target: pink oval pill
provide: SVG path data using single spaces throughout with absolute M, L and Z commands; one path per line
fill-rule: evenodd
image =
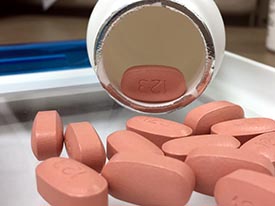
M 195 179 L 192 170 L 184 163 L 180 161 L 167 157 L 151 153 L 144 154 L 140 153 L 139 154 L 129 153 L 117 153 L 105 166 L 102 171 L 102 175 L 106 178 L 109 184 L 109 193 L 116 198 L 135 204 L 142 205 L 152 205 L 165 206 L 170 205 L 177 206 L 181 206 L 188 202 L 195 184 Z
M 108 185 L 106 180 L 94 170 L 76 161 L 71 159 L 61 158 L 52 158 L 48 159 L 37 166 L 36 171 L 37 189 L 41 196 L 50 204 L 54 206 L 89 206 L 93 205 L 100 206 L 108 206 Z
M 220 122 L 223 122 L 229 120 L 235 119 L 239 119 L 244 117 L 244 112 L 242 108 L 238 105 L 225 101 L 215 101 L 205 104 L 204 104 L 190 111 L 185 118 L 184 123 L 186 125 L 192 128 L 193 130 L 193 134 L 198 134 L 196 135 L 205 134 L 210 134 L 211 132 L 211 126 Z
M 178 98 L 184 94 L 187 90 L 184 77 L 182 73 L 178 69 L 171 67 L 166 66 L 148 65 L 141 66 L 135 66 L 127 69 L 123 75 L 121 82 L 121 91 L 127 96 L 131 98 L 139 101 L 156 103 L 157 102 L 165 102 L 174 100 Z
M 127 129 L 137 133 L 143 136 L 155 144 L 159 147 L 161 147 L 163 143 L 173 139 L 180 138 L 191 135 L 192 133 L 192 129 L 180 123 L 160 118 L 144 116 L 137 116 L 128 120 L 126 124 Z
M 200 147 L 211 146 L 229 147 L 232 148 L 239 148 L 240 144 L 240 142 L 235 138 L 231 136 L 227 135 L 199 135 L 197 136 L 191 136 L 173 140 L 167 142 L 162 145 L 162 149 L 166 156 L 168 156 L 184 161 L 189 153 L 193 150 Z
M 142 136 L 134 132 L 126 130 L 122 130 L 113 133 L 107 137 L 107 156 L 110 160 L 112 156 L 119 152 L 141 153 L 148 152 L 152 152 L 156 154 L 163 155 L 164 155 L 160 148 L 159 148 L 154 144 L 153 143 Z
M 34 120 L 32 130 L 31 138 L 31 142 L 32 150 L 37 159 L 41 161 L 51 157 L 56 157 L 60 155 L 63 147 L 63 124 L 61 119 L 57 111 L 42 111 L 38 112 Z
M 195 190 L 198 192 L 209 195 L 213 195 L 214 190 L 216 182 L 222 177 L 229 174 L 234 171 L 240 169 L 247 169 L 252 170 L 270 175 L 274 175 L 274 168 L 271 162 L 266 158 L 261 155 L 237 149 L 222 147 L 214 147 L 210 146 L 208 147 L 201 147 L 196 149 L 189 153 L 187 157 L 185 162 L 191 167 L 194 172 L 196 176 L 196 185 Z
M 106 155 L 103 144 L 102 144 L 101 140 L 93 126 L 88 122 L 82 122 L 76 123 L 69 124 L 66 130 L 65 135 L 65 144 L 67 152 L 69 157 L 78 161 L 94 169 L 99 172 L 101 171 L 105 163 L 106 159 Z
M 255 137 L 261 134 L 271 132 L 275 132 L 275 121 L 271 119 L 267 118 L 249 118 L 245 119 L 238 119 L 219 123 L 212 126 L 211 131 L 212 133 L 217 134 L 224 134 L 231 135 L 237 138 L 242 144 Z
M 257 136 L 254 138 L 250 140 L 243 145 L 242 145 L 240 149 L 245 150 L 249 150 L 249 151 L 263 155 L 269 159 L 273 164 L 275 168 L 275 132 L 270 132 L 272 133 L 267 133 Z
M 215 190 L 215 197 L 218 205 L 231 206 L 274 206 L 275 202 L 275 178 L 264 174 L 253 171 L 245 170 L 238 170 L 220 179 L 217 183 Z

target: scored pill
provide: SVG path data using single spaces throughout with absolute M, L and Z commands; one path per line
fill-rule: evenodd
M 144 65 L 142 66 L 135 66 L 127 69 L 123 75 L 121 82 L 121 91 L 127 96 L 131 98 L 139 101 L 155 103 L 160 102 L 165 102 L 174 100 L 182 96 L 187 90 L 184 77 L 182 73 L 178 69 L 171 67 L 166 66 L 150 65 Z
M 134 132 L 126 130 L 120 130 L 122 131 L 117 131 L 111 134 L 107 137 L 107 155 L 108 159 L 112 159 L 110 158 L 117 153 L 122 152 L 141 153 L 148 152 L 152 152 L 156 154 L 163 155 L 164 155 L 160 148 L 159 148 L 154 144 L 153 143 L 142 136 Z
M 261 155 L 237 149 L 222 147 L 207 146 L 209 147 L 201 147 L 196 149 L 189 153 L 187 157 L 185 162 L 189 165 L 194 172 L 196 177 L 196 184 L 195 191 L 212 196 L 216 182 L 222 177 L 229 174 L 234 171 L 240 169 L 247 169 L 255 171 L 264 173 L 270 175 L 274 175 L 274 168 L 272 164 L 268 159 Z
M 106 155 L 103 144 L 102 144 L 101 140 L 93 126 L 88 122 L 80 122 L 78 123 L 73 123 L 69 124 L 66 130 L 65 135 L 65 144 L 67 152 L 69 157 L 82 163 L 94 169 L 99 173 L 102 169 L 106 160 Z
M 238 170 L 222 178 L 217 182 L 215 190 L 215 198 L 218 204 L 222 206 L 275 206 L 275 178 L 264 174 L 253 171 L 247 170 Z
M 275 132 L 269 132 L 271 133 L 266 133 L 255 137 L 244 144 L 242 145 L 240 149 L 245 150 L 249 150 L 249 151 L 263 155 L 269 159 L 273 164 L 275 168 Z
M 137 133 L 141 135 L 149 140 L 161 148 L 162 145 L 166 142 L 170 140 L 184 137 L 189 136 L 192 134 L 192 129 L 188 127 L 183 124 L 176 122 L 160 118 L 145 116 L 137 116 L 128 120 L 126 124 L 127 130 L 129 130 Z
M 247 118 L 245 119 L 239 119 L 227 121 L 216 124 L 211 127 L 211 132 L 214 134 L 224 134 L 231 135 L 235 137 L 243 144 L 249 140 L 261 134 L 267 133 L 270 132 L 275 132 L 275 121 L 271 119 L 267 118 Z
M 242 108 L 238 105 L 225 101 L 214 101 L 197 107 L 189 112 L 188 113 L 185 118 L 184 123 L 186 125 L 192 128 L 193 130 L 193 134 L 195 135 L 206 134 L 210 134 L 211 132 L 211 126 L 217 123 L 229 120 L 244 118 L 244 112 Z
M 109 193 L 115 198 L 135 204 L 139 205 L 166 206 L 170 205 L 177 206 L 182 206 L 186 204 L 190 198 L 195 185 L 195 180 L 193 172 L 188 165 L 178 160 L 171 158 L 151 153 L 142 154 L 124 153 L 117 153 L 105 166 L 102 171 L 103 178 L 104 176 L 109 184 Z
M 41 111 L 39 112 L 38 112 L 34 120 L 32 128 L 31 141 L 32 150 L 36 158 L 41 161 L 51 157 L 56 157 L 60 156 L 63 146 L 63 124 L 60 116 L 57 111 Z
M 61 158 L 50 158 L 43 162 L 38 165 L 36 169 L 36 173 L 37 189 L 40 194 L 50 205 L 55 206 L 89 206 L 93 205 L 98 206 L 108 206 L 108 183 L 102 176 L 92 169 L 88 167 L 83 164 L 71 159 Z
M 229 147 L 232 148 L 239 148 L 240 144 L 240 142 L 235 138 L 229 135 L 198 135 L 196 136 L 191 136 L 177 139 L 173 140 L 167 142 L 162 145 L 162 149 L 166 156 L 168 156 L 184 161 L 189 153 L 193 150 L 200 147 L 211 146 Z

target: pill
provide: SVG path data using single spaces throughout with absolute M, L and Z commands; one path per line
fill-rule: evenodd
M 65 144 L 67 152 L 69 157 L 82 163 L 94 169 L 99 172 L 101 171 L 105 163 L 106 159 L 106 155 L 103 144 L 102 144 L 101 140 L 93 126 L 88 122 L 80 122 L 78 123 L 72 123 L 68 125 L 65 134 Z
M 166 156 L 168 156 L 184 161 L 189 153 L 193 150 L 200 147 L 211 146 L 219 146 L 224 147 L 239 148 L 240 144 L 240 142 L 235 138 L 231 136 L 227 135 L 198 135 L 196 136 L 191 136 L 173 140 L 167 142 L 162 145 L 162 149 Z
M 137 153 L 152 152 L 156 154 L 163 155 L 164 155 L 161 149 L 159 148 L 154 144 L 153 143 L 142 136 L 134 132 L 126 130 L 120 130 L 122 131 L 117 131 L 111 134 L 107 137 L 107 156 L 110 160 L 112 156 L 119 152 L 126 152 Z
M 155 144 L 159 147 L 161 147 L 163 143 L 173 139 L 180 138 L 191 135 L 192 133 L 192 129 L 180 123 L 160 118 L 145 116 L 137 116 L 128 120 L 126 124 L 127 129 L 137 133 L 143 136 Z
M 257 136 L 254 138 L 250 140 L 243 145 L 242 145 L 240 149 L 245 150 L 250 150 L 251 152 L 255 152 L 259 154 L 261 154 L 268 158 L 273 164 L 275 167 L 275 132 L 270 132 L 272 133 L 267 133 Z
M 274 175 L 274 168 L 271 162 L 266 158 L 264 156 L 253 153 L 231 148 L 221 147 L 207 146 L 209 147 L 201 147 L 194 150 L 190 152 L 185 161 L 193 170 L 195 174 L 196 178 L 196 184 L 195 191 L 208 195 L 213 195 L 215 185 L 218 180 L 222 177 L 236 170 L 241 169 L 248 169 L 264 173 L 270 175 Z
M 238 170 L 220 179 L 217 183 L 215 190 L 215 198 L 218 204 L 222 206 L 274 206 L 275 202 L 275 178 L 264 174 L 253 171 L 245 170 Z
M 271 119 L 267 118 L 249 118 L 245 119 L 239 119 L 222 122 L 214 125 L 211 128 L 212 133 L 217 134 L 224 134 L 231 135 L 235 137 L 243 144 L 249 140 L 261 134 L 271 132 L 275 132 L 275 121 Z
M 51 157 L 56 157 L 60 156 L 63 146 L 63 124 L 61 119 L 57 111 L 41 111 L 37 113 L 33 123 L 31 137 L 31 144 L 32 150 L 36 158 L 41 161 Z
M 100 206 L 108 206 L 108 185 L 106 180 L 99 174 L 94 170 L 83 164 L 71 159 L 62 158 L 58 158 L 54 157 L 56 158 L 51 158 L 39 164 L 36 169 L 36 173 L 37 189 L 40 194 L 50 205 L 55 206 L 89 206 L 93 205 Z
M 187 203 L 193 190 L 195 183 L 194 174 L 188 165 L 178 160 L 171 158 L 151 153 L 144 154 L 140 153 L 139 154 L 129 153 L 117 153 L 105 166 L 102 171 L 102 175 L 105 177 L 109 184 L 109 193 L 115 198 L 135 204 L 142 205 L 152 205 L 165 206 L 170 205 L 177 206 L 181 206 Z
M 192 128 L 193 130 L 193 134 L 195 135 L 206 134 L 210 134 L 211 132 L 211 126 L 217 123 L 229 120 L 244 118 L 244 112 L 242 108 L 238 105 L 225 101 L 214 101 L 197 107 L 189 112 L 188 113 L 185 118 L 184 123 L 186 125 Z
M 182 73 L 178 69 L 171 67 L 166 66 L 148 65 L 144 65 L 140 66 L 135 66 L 128 69 L 124 72 L 121 82 L 121 91 L 127 96 L 135 100 L 146 102 L 150 102 L 154 103 L 159 102 L 165 102 L 174 100 L 182 96 L 187 90 L 184 77 Z

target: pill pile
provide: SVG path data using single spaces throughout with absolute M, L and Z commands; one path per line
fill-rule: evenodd
M 143 116 L 136 116 L 126 121 L 126 130 L 117 131 L 107 136 L 106 153 L 102 142 L 95 129 L 90 123 L 86 122 L 73 123 L 69 124 L 64 133 L 62 120 L 56 111 L 44 111 L 37 113 L 33 124 L 31 141 L 33 153 L 40 162 L 36 169 L 37 192 L 52 206 L 108 206 L 108 194 L 123 201 L 143 206 L 185 206 L 194 191 L 207 195 L 214 196 L 218 206 L 275 206 L 275 200 L 275 121 L 267 118 L 245 118 L 243 109 L 238 105 L 225 101 L 215 101 L 200 106 L 188 112 L 182 124 L 176 122 L 155 117 Z M 64 144 L 69 158 L 59 157 Z M 105 163 L 106 157 L 110 160 Z

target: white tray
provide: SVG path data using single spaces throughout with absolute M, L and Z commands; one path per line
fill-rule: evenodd
M 31 151 L 30 140 L 31 121 L 38 110 L 54 109 L 58 109 L 62 115 L 65 125 L 71 122 L 84 121 L 89 121 L 93 123 L 104 143 L 107 135 L 116 130 L 125 128 L 125 121 L 136 114 L 120 107 L 111 100 L 100 87 L 91 69 L 86 68 L 76 71 L 58 72 L 44 73 L 32 75 L 19 75 L 15 77 L 0 77 L 1 96 L 0 101 L 0 149 L 0 206 L 35 206 L 48 205 L 42 199 L 36 191 L 35 176 L 34 171 L 38 162 L 34 157 Z M 243 106 L 247 116 L 265 116 L 275 119 L 275 68 L 270 67 L 233 54 L 227 53 L 221 70 L 214 81 L 207 90 L 202 97 L 186 108 L 167 115 L 162 115 L 163 117 L 177 121 L 182 122 L 187 111 L 196 106 L 214 100 L 228 100 L 239 104 Z M 194 193 L 188 205 L 191 206 L 215 205 L 214 198 Z M 110 199 L 110 205 L 130 205 L 111 198 Z M 67 156 L 64 151 L 62 156 Z

